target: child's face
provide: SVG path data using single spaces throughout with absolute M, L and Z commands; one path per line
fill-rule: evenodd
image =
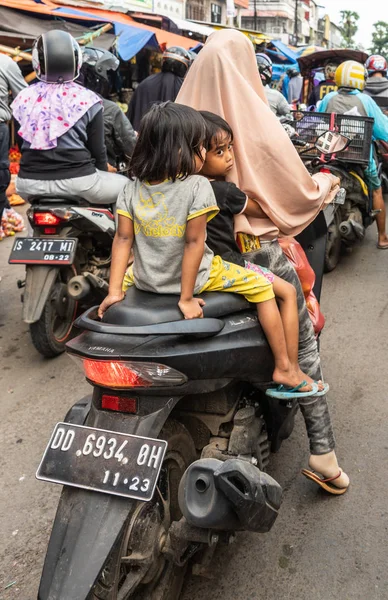
M 206 158 L 200 174 L 210 177 L 225 177 L 232 168 L 234 164 L 234 154 L 231 139 L 228 133 L 221 131 L 212 141 L 211 148 L 207 151 Z

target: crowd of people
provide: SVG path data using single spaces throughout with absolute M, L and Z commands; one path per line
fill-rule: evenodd
M 282 92 L 271 88 L 272 64 L 267 54 L 255 54 L 251 41 L 237 30 L 222 30 L 211 35 L 195 61 L 189 52 L 173 47 L 164 53 L 162 72 L 145 79 L 135 91 L 126 116 L 109 98 L 109 73 L 117 69 L 120 61 L 108 51 L 88 47 L 82 52 L 77 42 L 66 32 L 53 30 L 39 37 L 33 47 L 33 64 L 39 82 L 27 86 L 16 63 L 0 53 L 0 214 L 7 205 L 9 124 L 12 115 L 17 124 L 22 156 L 16 184 L 18 193 L 27 200 L 35 195 L 81 196 L 92 203 L 116 204 L 117 230 L 113 245 L 109 294 L 99 308 L 100 318 L 111 304 L 122 300 L 130 284 L 153 293 L 175 293 L 184 319 L 201 318 L 203 302 L 197 295 L 204 291 L 235 292 L 256 304 L 259 319 L 274 356 L 273 387 L 267 392 L 275 397 L 284 390 L 299 401 L 310 442 L 309 477 L 327 490 L 339 495 L 347 490 L 350 480 L 337 463 L 333 430 L 327 400 L 328 384 L 323 382 L 316 339 L 299 279 L 281 249 L 278 237 L 298 235 L 336 195 L 340 181 L 328 172 L 309 175 L 277 117 L 290 115 L 291 104 L 299 100 L 302 86 L 300 73 L 289 72 Z M 325 65 L 325 79 L 314 88 L 309 100 L 321 111 L 346 112 L 356 107 L 360 115 L 375 118 L 374 137 L 388 141 L 388 120 L 372 97 L 388 96 L 387 63 L 382 57 L 370 57 L 366 85 L 365 65 Z M 388 248 L 384 201 L 373 155 L 366 173 L 378 213 L 378 248 Z M 129 179 L 116 172 L 121 160 L 129 164 Z M 158 270 L 153 257 L 162 255 L 166 269 Z M 131 249 L 134 253 L 134 264 L 127 269 Z M 15 99 L 8 105 L 9 91 Z

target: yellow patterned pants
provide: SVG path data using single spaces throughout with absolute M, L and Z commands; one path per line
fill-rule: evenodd
M 275 298 L 273 287 L 266 277 L 256 272 L 223 260 L 218 255 L 213 258 L 209 279 L 199 293 L 206 292 L 225 292 L 236 293 L 244 296 L 248 302 L 259 303 Z M 132 268 L 130 267 L 124 276 L 123 289 L 125 292 L 134 282 Z

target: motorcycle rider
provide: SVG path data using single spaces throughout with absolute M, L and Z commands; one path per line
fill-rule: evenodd
M 118 105 L 114 102 L 108 99 L 111 87 L 109 77 L 109 72 L 116 71 L 119 66 L 119 61 L 117 57 L 110 52 L 101 48 L 89 47 L 83 48 L 83 63 L 81 69 L 80 76 L 78 81 L 87 88 L 93 91 L 102 98 L 104 110 L 103 114 L 104 126 L 105 142 L 107 150 L 108 161 L 112 168 L 116 168 L 118 162 L 122 160 L 126 161 L 132 154 L 136 141 L 136 135 L 131 124 Z
M 337 86 L 335 80 L 335 73 L 338 66 L 330 62 L 324 67 L 325 79 L 314 87 L 309 97 L 308 102 L 308 106 L 315 106 L 329 93 L 337 90 Z
M 374 118 L 373 137 L 377 140 L 388 142 L 388 120 L 371 97 L 361 92 L 365 89 L 366 71 L 364 65 L 355 61 L 345 61 L 336 69 L 335 80 L 338 86 L 338 91 L 332 92 L 326 95 L 319 107 L 318 112 L 345 114 L 356 109 L 359 115 Z M 377 248 L 382 249 L 388 249 L 388 237 L 386 231 L 386 212 L 380 179 L 378 175 L 376 163 L 373 154 L 373 145 L 371 145 L 370 161 L 365 173 L 368 186 L 373 192 L 373 209 L 381 211 L 377 214 L 376 221 L 378 232 L 378 239 Z
M 272 111 L 277 117 L 286 116 L 293 120 L 290 107 L 282 93 L 277 90 L 271 88 L 270 85 L 272 78 L 273 68 L 271 59 L 265 53 L 258 53 L 256 56 L 256 60 L 260 76 L 263 83 L 265 93 L 270 107 Z
M 76 40 L 66 31 L 52 30 L 38 37 L 33 46 L 33 65 L 39 82 L 22 91 L 12 105 L 14 116 L 20 125 L 19 134 L 23 141 L 21 151 L 22 155 L 19 174 L 16 183 L 17 191 L 22 197 L 59 195 L 63 197 L 81 196 L 90 202 L 98 204 L 113 204 L 128 179 L 115 173 L 107 173 L 107 158 L 104 140 L 103 110 L 101 97 L 76 83 L 82 64 L 82 52 Z
M 388 78 L 387 80 L 388 65 L 386 59 L 380 55 L 372 55 L 366 60 L 365 67 L 369 73 L 364 92 L 375 100 L 385 113 L 388 114 Z
M 0 53 L 0 229 L 1 227 L 1 217 L 5 208 L 9 206 L 6 194 L 7 188 L 10 182 L 9 160 L 8 156 L 9 150 L 9 131 L 8 122 L 12 118 L 12 114 L 8 104 L 9 96 L 9 92 L 12 92 L 14 99 L 27 85 L 17 64 L 10 57 Z
M 162 63 L 162 71 L 146 78 L 136 89 L 132 97 L 128 110 L 127 115 L 135 130 L 138 131 L 142 117 L 151 107 L 155 103 L 169 100 L 174 101 L 183 83 L 184 78 L 192 62 L 192 58 L 189 52 L 183 48 L 179 47 L 172 47 L 163 52 Z

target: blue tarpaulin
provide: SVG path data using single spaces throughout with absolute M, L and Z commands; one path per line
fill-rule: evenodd
M 104 23 L 109 22 L 113 24 L 115 34 L 119 36 L 117 46 L 118 53 L 123 60 L 129 60 L 134 56 L 145 46 L 151 46 L 159 49 L 158 42 L 154 33 L 131 25 L 127 25 L 123 23 L 112 20 L 101 19 L 86 11 L 80 11 L 75 9 L 65 8 L 58 8 L 53 11 L 53 15 L 57 14 L 64 17 L 68 16 L 76 19 L 77 16 L 90 18 L 90 22 L 88 21 L 88 26 L 93 25 L 100 22 Z M 80 22 L 86 24 L 85 20 L 81 18 Z
M 269 43 L 280 52 L 273 51 L 269 50 L 266 51 L 271 51 L 271 56 L 276 54 L 279 58 L 279 52 L 284 56 L 287 61 L 291 64 L 297 62 L 298 55 L 290 48 L 285 44 L 279 40 L 273 40 Z M 285 60 L 283 58 L 282 62 Z

